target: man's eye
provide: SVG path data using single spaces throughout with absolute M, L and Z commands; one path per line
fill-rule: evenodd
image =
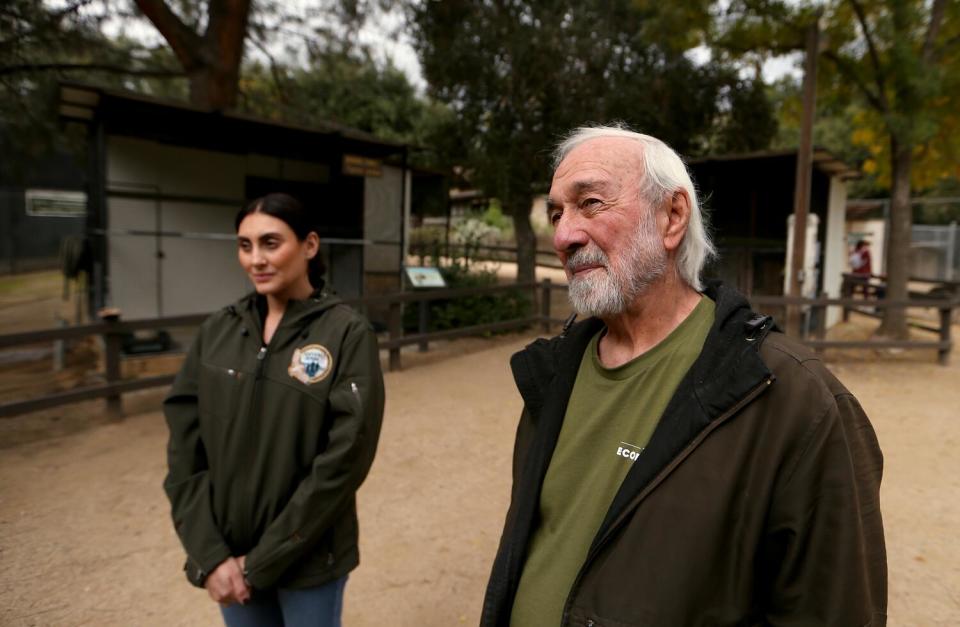
M 250 247 L 250 243 L 245 241 L 239 241 L 238 244 L 239 249 L 243 251 L 249 251 Z
M 596 198 L 586 198 L 581 204 L 581 208 L 593 208 L 601 204 L 600 200 Z
M 561 212 L 557 211 L 550 213 L 549 220 L 552 225 L 556 225 L 560 218 L 561 214 Z

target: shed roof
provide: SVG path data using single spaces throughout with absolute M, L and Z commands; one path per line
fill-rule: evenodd
M 64 119 L 88 123 L 102 122 L 108 133 L 144 138 L 171 144 L 238 153 L 254 152 L 315 161 L 327 160 L 333 153 L 347 152 L 382 158 L 400 154 L 407 148 L 405 144 L 384 140 L 364 131 L 329 121 L 320 122 L 312 127 L 262 118 L 235 111 L 208 110 L 187 102 L 79 83 L 61 82 L 59 93 L 59 114 Z
M 861 174 L 858 170 L 850 166 L 827 149 L 820 147 L 813 147 L 813 164 L 819 171 L 830 176 L 838 176 L 843 179 L 859 178 Z M 710 156 L 690 159 L 688 163 L 692 165 L 697 165 L 714 163 L 744 161 L 759 159 L 782 158 L 796 158 L 798 150 L 794 149 L 779 149 L 737 154 Z

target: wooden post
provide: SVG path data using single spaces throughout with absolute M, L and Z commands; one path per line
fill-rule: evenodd
M 949 361 L 951 335 L 952 307 L 944 307 L 939 310 L 940 314 L 940 341 L 948 344 L 938 349 L 938 361 L 940 365 L 948 365 Z
M 121 349 L 121 334 L 115 330 L 110 329 L 109 327 L 118 323 L 120 319 L 120 310 L 113 308 L 106 308 L 99 310 L 100 318 L 108 325 L 108 330 L 103 334 L 105 366 L 105 379 L 108 384 L 116 383 L 121 380 L 120 353 Z M 120 420 L 123 416 L 122 399 L 119 394 L 113 394 L 106 397 L 106 409 L 108 417 L 112 420 Z
M 390 340 L 399 339 L 402 335 L 402 304 L 399 302 L 391 302 L 389 306 L 388 321 L 388 336 Z M 389 370 L 393 371 L 401 369 L 401 362 L 400 347 L 393 347 L 389 349 Z
M 803 85 L 801 128 L 795 180 L 792 258 L 788 261 L 791 269 L 788 295 L 796 297 L 802 296 L 803 273 L 806 246 L 807 216 L 809 212 L 812 174 L 813 151 L 812 138 L 816 93 L 817 62 L 819 43 L 819 14 L 808 27 L 806 37 L 806 54 Z M 802 322 L 800 305 L 787 307 L 787 333 L 800 337 Z
M 425 300 L 421 300 L 419 303 L 419 313 L 418 334 L 427 334 L 429 323 L 429 301 Z M 419 342 L 419 352 L 428 352 L 428 340 L 424 339 Z
M 550 321 L 551 315 L 551 300 L 552 296 L 551 283 L 551 279 L 545 277 L 541 283 L 541 311 L 542 329 L 545 334 L 549 335 L 551 331 L 551 325 Z
M 853 296 L 853 291 L 854 287 L 851 278 L 846 274 L 844 274 L 841 290 L 842 299 L 851 299 Z M 842 309 L 843 312 L 842 317 L 843 322 L 849 322 L 850 308 L 844 305 Z
M 66 344 L 65 340 L 62 339 L 53 341 L 53 372 L 60 372 L 64 369 L 66 348 Z M 64 328 L 68 325 L 66 320 L 57 315 L 56 318 L 56 326 L 59 328 Z
M 827 310 L 827 305 L 817 305 L 814 309 L 814 321 L 816 326 L 815 333 L 815 337 L 817 340 L 821 340 L 825 339 L 826 333 L 826 324 L 827 318 L 826 314 Z M 824 299 L 828 298 L 827 292 L 822 292 L 819 298 Z

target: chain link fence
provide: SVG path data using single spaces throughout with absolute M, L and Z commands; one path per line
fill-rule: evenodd
M 957 223 L 939 226 L 925 225 L 916 225 L 912 227 L 912 235 L 910 257 L 910 275 L 933 280 L 953 281 L 960 279 L 960 235 Z
M 48 210 L 36 209 L 41 203 L 26 204 L 27 190 L 20 188 L 0 188 L 0 274 L 24 272 L 38 270 L 54 269 L 60 266 L 60 249 L 64 236 L 83 234 L 85 225 L 85 211 L 69 212 L 55 209 L 47 203 Z

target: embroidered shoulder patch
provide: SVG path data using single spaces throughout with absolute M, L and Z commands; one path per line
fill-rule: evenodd
M 322 380 L 332 371 L 332 357 L 328 349 L 318 344 L 311 344 L 294 350 L 291 362 L 288 371 L 289 375 L 305 384 L 312 384 Z

